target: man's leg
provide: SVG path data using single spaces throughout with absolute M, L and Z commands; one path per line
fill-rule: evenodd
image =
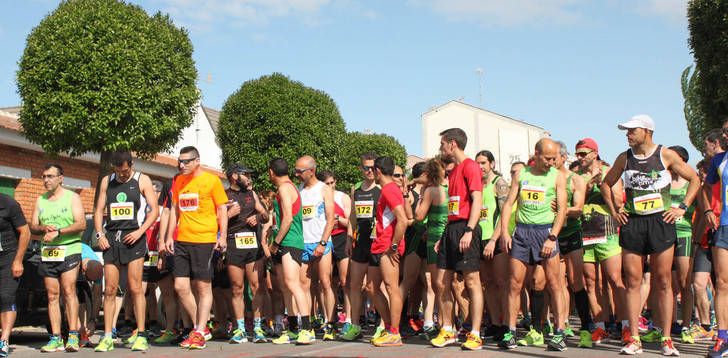
M 262 311 L 264 306 L 265 292 L 266 287 L 261 283 L 265 282 L 264 269 L 263 260 L 259 260 L 245 264 L 245 274 L 248 279 L 248 283 L 253 296 L 251 302 L 255 328 L 261 328 L 262 316 Z
M 679 293 L 681 296 L 681 306 L 682 326 L 690 328 L 690 321 L 692 317 L 693 303 L 692 291 L 690 288 L 690 279 L 691 262 L 692 260 L 690 256 L 677 256 L 674 258 L 675 268 L 675 273 L 673 287 L 673 297 L 676 297 Z M 673 320 L 677 321 L 677 316 L 673 316 Z
M 301 268 L 299 272 L 300 277 L 300 281 L 299 286 L 304 295 L 306 299 L 306 307 L 310 307 L 308 311 L 300 311 L 301 315 L 310 316 L 312 314 L 313 300 L 311 291 L 312 277 L 314 277 L 316 266 L 316 261 L 311 261 L 307 262 L 301 262 Z
M 660 326 L 665 337 L 669 337 L 671 328 L 674 296 L 672 290 L 672 277 L 671 268 L 673 260 L 674 245 L 669 248 L 659 253 L 652 253 L 650 256 L 650 266 L 652 278 L 651 290 L 655 296 L 656 301 L 660 319 Z
M 386 326 L 391 323 L 391 313 L 389 307 L 387 298 L 382 290 L 383 280 L 381 269 L 381 267 L 373 266 L 369 266 L 367 273 L 366 291 L 368 295 L 373 302 L 376 309 L 385 325 Z
M 359 325 L 359 317 L 361 313 L 362 303 L 362 288 L 364 283 L 364 279 L 369 267 L 368 263 L 361 263 L 350 259 L 349 276 L 349 289 L 348 294 L 351 307 L 351 313 L 352 325 L 357 326 Z
M 510 257 L 509 263 L 510 279 L 507 298 L 506 302 L 508 303 L 505 320 L 511 332 L 515 332 L 516 326 L 517 315 L 520 307 L 521 291 L 523 287 L 524 279 L 526 274 L 527 266 L 524 262 Z
M 196 318 L 197 330 L 203 332 L 210 317 L 210 311 L 212 307 L 213 300 L 211 286 L 211 279 L 193 279 L 192 282 L 198 297 L 197 312 Z
M 78 331 L 78 310 L 79 304 L 76 292 L 76 281 L 77 281 L 80 264 L 70 270 L 62 273 L 60 277 L 61 285 L 66 313 L 67 323 L 68 321 L 69 331 Z
M 585 289 L 584 274 L 583 248 L 580 248 L 571 252 L 566 256 L 567 272 L 567 277 L 569 285 L 573 294 L 576 307 L 581 323 L 580 330 L 588 330 L 591 322 L 591 316 L 589 295 Z M 566 312 L 566 319 L 568 319 L 568 309 Z
M 389 299 L 389 317 L 390 332 L 397 334 L 399 333 L 398 329 L 400 325 L 401 316 L 403 305 L 402 296 L 400 295 L 399 274 L 399 262 L 388 255 L 382 255 L 380 263 L 380 270 L 382 277 Z M 417 256 L 416 254 L 408 256 Z
M 165 330 L 170 332 L 174 330 L 175 322 L 177 318 L 177 300 L 175 295 L 172 275 L 170 274 L 158 281 L 158 283 L 161 293 L 162 302 L 164 306 Z
M 127 269 L 129 290 L 134 304 L 133 307 L 134 312 L 137 323 L 137 332 L 142 335 L 145 331 L 146 305 L 145 288 L 143 287 L 142 280 L 144 257 L 142 257 L 132 261 L 127 265 Z
M 480 275 L 479 271 L 473 270 L 467 270 L 463 272 L 465 286 L 468 290 L 470 299 L 469 301 L 470 305 L 469 309 L 471 320 L 473 334 L 479 338 L 479 332 L 481 325 L 482 317 L 484 309 L 483 287 L 481 284 Z
M 323 295 L 323 302 L 319 303 L 323 306 L 324 315 L 332 325 L 336 322 L 335 312 L 336 299 L 331 285 L 332 267 L 332 261 L 333 251 L 328 252 L 330 253 L 324 255 L 318 259 L 316 263 L 318 274 L 315 278 L 318 278 L 319 284 L 319 288 Z
M 197 306 L 195 298 L 191 290 L 191 285 L 189 277 L 174 277 L 174 288 L 180 303 L 187 315 L 193 322 L 198 317 L 197 312 Z
M 630 332 L 633 337 L 639 337 L 638 320 L 641 310 L 641 291 L 643 268 L 643 256 L 624 250 L 622 254 L 622 259 L 624 275 L 625 289 L 625 308 L 630 328 Z
M 716 292 L 714 300 L 716 320 L 717 322 L 719 338 L 726 340 L 726 330 L 728 330 L 728 250 L 717 246 L 712 247 L 713 261 L 713 265 L 716 278 L 715 287 L 715 292 Z
M 282 258 L 283 278 L 285 285 L 291 293 L 294 300 L 297 311 L 301 313 L 302 321 L 302 329 L 309 330 L 311 329 L 310 318 L 310 307 L 308 304 L 310 298 L 305 297 L 308 295 L 301 289 L 301 281 L 299 273 L 301 266 L 295 261 L 290 253 L 286 253 Z
M 563 309 L 564 305 L 564 297 L 561 291 L 563 289 L 562 285 L 560 261 L 559 254 L 553 257 L 542 261 L 542 263 L 550 296 L 551 299 L 550 306 L 553 311 L 554 317 L 554 323 L 556 331 L 563 333 L 566 314 Z
M 245 272 L 243 268 L 233 264 L 228 264 L 228 273 L 231 285 L 232 293 L 232 298 L 231 300 L 233 312 L 236 320 L 238 330 L 245 331 L 245 324 L 244 319 L 245 311 L 243 295 L 244 295 L 244 276 Z
M 434 284 L 437 297 L 438 311 L 440 319 L 442 324 L 442 328 L 450 332 L 454 332 L 453 325 L 453 299 L 451 286 L 452 284 L 454 272 L 451 270 L 447 270 L 438 268 L 434 279 Z
M 692 286 L 695 296 L 695 302 L 701 325 L 709 328 L 705 330 L 710 330 L 711 321 L 710 312 L 710 301 L 707 293 L 708 283 L 710 279 L 710 272 L 694 272 L 692 282 Z
M 113 264 L 104 264 L 104 301 L 103 305 L 104 313 L 104 331 L 106 336 L 110 336 L 114 326 L 114 316 L 113 312 L 116 312 L 116 298 L 118 289 L 119 275 L 119 267 Z

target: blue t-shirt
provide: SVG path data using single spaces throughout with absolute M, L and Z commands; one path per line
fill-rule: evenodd
M 82 261 L 86 259 L 95 260 L 93 261 L 101 262 L 97 255 L 96 254 L 90 246 L 84 243 L 81 243 L 82 249 Z M 102 283 L 102 279 L 97 280 L 93 282 L 97 284 L 98 284 Z M 83 277 L 82 273 L 79 270 L 79 278 Z
M 728 203 L 726 200 L 728 181 L 728 156 L 726 156 L 727 151 L 715 155 L 712 160 L 706 178 L 706 182 L 713 185 L 720 183 L 721 187 L 721 205 L 720 226 L 728 225 Z

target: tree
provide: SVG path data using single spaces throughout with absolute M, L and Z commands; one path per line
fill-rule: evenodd
M 222 108 L 219 120 L 217 138 L 221 145 L 224 167 L 236 162 L 241 162 L 258 173 L 254 180 L 255 187 L 260 190 L 272 188 L 267 172 L 270 159 L 280 157 L 287 160 L 292 173 L 296 159 L 304 155 L 310 155 L 316 159 L 318 168 L 331 168 L 341 160 L 341 150 L 346 132 L 343 120 L 334 101 L 324 92 L 310 88 L 279 73 L 275 73 L 245 83 L 227 99 Z
M 351 186 L 362 179 L 362 175 L 360 169 L 360 161 L 361 155 L 365 152 L 371 151 L 376 153 L 381 156 L 388 156 L 392 158 L 396 164 L 405 169 L 407 153 L 405 149 L 395 138 L 385 134 L 365 134 L 357 132 L 347 133 L 345 144 L 342 148 L 343 156 L 342 161 L 338 163 L 334 170 L 338 178 L 337 183 L 339 190 L 343 190 L 348 193 Z
M 140 7 L 115 0 L 68 0 L 63 2 L 34 28 L 28 36 L 25 50 L 19 62 L 17 83 L 23 106 L 20 117 L 25 137 L 30 141 L 39 145 L 52 157 L 66 151 L 71 157 L 90 152 L 101 153 L 99 180 L 108 173 L 111 152 L 118 149 L 129 149 L 146 158 L 171 149 L 180 138 L 182 129 L 191 125 L 195 103 L 200 99 L 195 84 L 197 74 L 192 57 L 193 49 L 186 30 L 177 28 L 168 16 L 158 13 L 151 17 Z
M 711 128 L 706 128 L 705 118 L 700 109 L 700 104 L 696 89 L 699 76 L 699 71 L 695 70 L 691 72 L 692 66 L 688 66 L 682 73 L 681 83 L 681 87 L 684 100 L 684 113 L 688 128 L 690 141 L 696 149 L 703 152 L 704 142 L 704 133 Z
M 696 107 L 702 114 L 702 127 L 688 121 L 689 128 L 700 128 L 704 131 L 721 126 L 722 120 L 728 116 L 728 63 L 725 59 L 728 58 L 728 2 L 721 0 L 691 0 L 688 5 L 688 15 L 690 35 L 689 43 L 696 61 L 696 69 L 690 83 L 695 83 L 694 91 L 697 107 L 691 106 L 691 113 Z M 699 131 L 691 132 L 691 140 L 696 147 L 702 149 L 702 138 L 696 138 Z M 696 139 L 699 139 L 700 143 L 696 143 Z

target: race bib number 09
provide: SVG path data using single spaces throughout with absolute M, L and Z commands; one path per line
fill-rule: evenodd
M 308 220 L 313 218 L 314 217 L 314 213 L 313 206 L 304 206 L 302 209 L 302 216 L 304 220 Z
M 368 219 L 373 217 L 373 208 L 374 204 L 371 200 L 369 201 L 355 201 L 355 207 L 356 215 L 357 219 Z
M 132 220 L 134 217 L 133 213 L 134 209 L 134 202 L 124 202 L 120 203 L 110 203 L 110 221 L 128 220 Z
M 186 193 L 179 195 L 179 207 L 181 211 L 196 211 L 199 206 L 199 197 L 197 193 Z
M 640 215 L 646 215 L 658 212 L 664 211 L 663 201 L 660 193 L 653 193 L 634 198 L 634 205 L 636 213 Z
M 543 187 L 524 185 L 521 189 L 521 201 L 523 204 L 538 205 L 543 205 L 545 202 L 546 187 Z
M 44 246 L 42 250 L 42 262 L 62 262 L 65 260 L 66 246 Z
M 256 236 L 254 232 L 241 232 L 239 233 L 235 233 L 235 244 L 237 249 L 257 249 L 257 241 Z

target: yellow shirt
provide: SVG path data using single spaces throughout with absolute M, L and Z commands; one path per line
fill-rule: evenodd
M 188 175 L 178 175 L 174 180 L 172 191 L 172 197 L 178 209 L 179 223 L 177 240 L 182 242 L 203 243 L 216 243 L 218 230 L 217 207 L 229 201 L 219 178 L 212 174 L 204 172 L 198 176 Z

